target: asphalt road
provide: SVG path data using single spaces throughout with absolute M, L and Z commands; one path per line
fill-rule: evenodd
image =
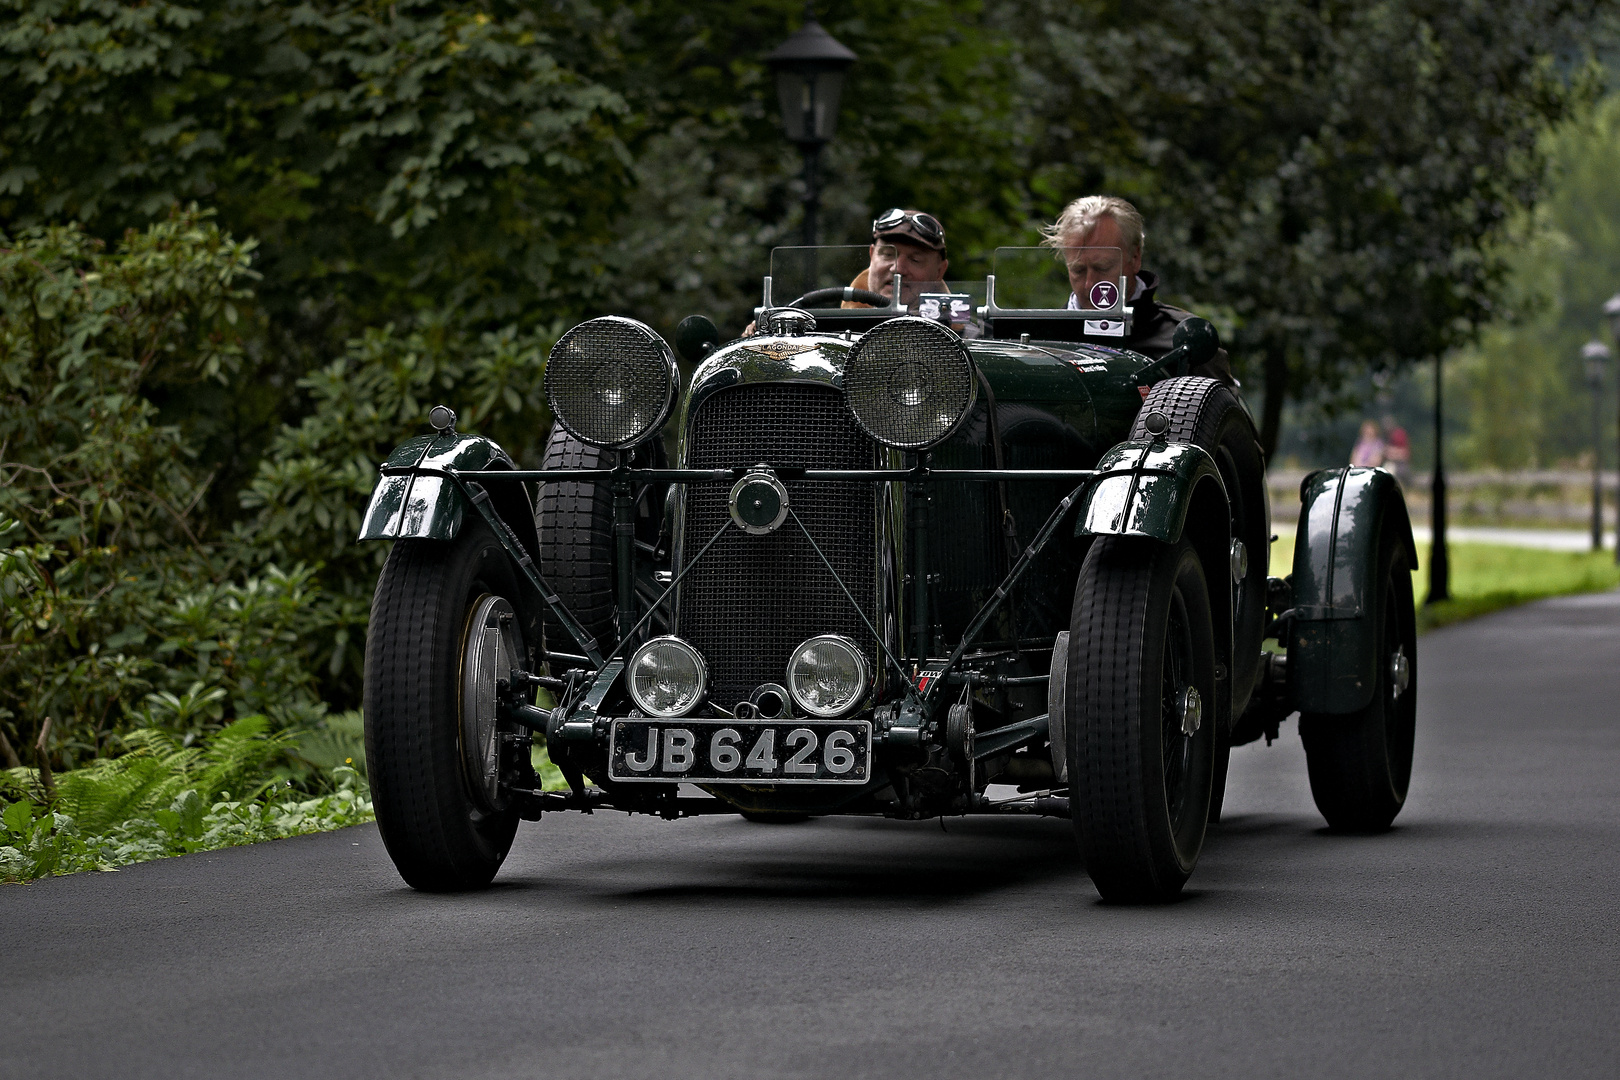
M 525 827 L 495 889 L 480 895 L 432 898 L 401 887 L 372 827 L 0 889 L 0 1076 L 11 1077 L 635 1077 L 1438 1076 L 1614 1076 L 1620 1069 L 1620 593 L 1541 603 L 1428 635 L 1421 642 L 1420 734 L 1412 798 L 1391 834 L 1353 839 L 1324 834 L 1309 797 L 1301 748 L 1290 723 L 1277 745 L 1245 748 L 1234 757 L 1228 821 L 1215 830 L 1184 901 L 1154 910 L 1104 907 L 1077 864 L 1066 822 L 983 820 L 920 824 L 827 820 L 796 826 L 568 816 Z

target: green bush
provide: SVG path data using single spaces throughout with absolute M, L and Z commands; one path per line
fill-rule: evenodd
M 463 420 L 533 463 L 547 427 L 541 384 L 545 355 L 561 327 L 469 334 L 427 311 L 408 327 L 370 330 L 297 386 L 310 407 L 297 424 L 284 425 L 254 469 L 231 517 L 208 511 L 207 494 L 220 466 L 208 458 L 208 417 L 165 413 L 209 385 L 228 395 L 251 392 L 248 357 L 264 343 L 247 263 L 255 245 L 223 235 L 206 212 L 194 208 L 126 238 L 110 252 L 78 227 L 34 228 L 0 238 L 0 759 L 12 779 L 0 797 L 13 800 L 9 845 L 22 877 L 285 832 L 304 820 L 345 823 L 365 817 L 360 681 L 369 598 L 387 547 L 353 542 L 378 464 L 395 445 L 422 430 L 425 411 L 438 400 L 454 403 Z M 219 759 L 200 774 L 192 767 L 205 744 Z
M 0 749 L 15 768 L 17 746 L 30 747 L 51 718 L 60 768 L 98 756 L 125 721 L 126 706 L 154 690 L 178 691 L 220 668 L 228 694 L 270 674 L 261 663 L 238 665 L 230 644 L 299 632 L 299 605 L 230 604 L 218 592 L 233 567 L 227 554 L 205 536 L 194 513 L 210 482 L 210 464 L 195 458 L 179 425 L 159 423 L 159 400 L 188 383 L 231 380 L 243 352 L 252 244 L 226 238 L 202 213 L 192 209 L 126 239 L 111 253 L 77 227 L 35 228 L 0 240 L 0 592 L 5 618 L 0 656 Z M 305 698 L 297 675 L 268 691 L 292 703 Z M 271 585 L 271 592 L 296 590 L 296 577 Z
M 310 669 L 320 673 L 324 697 L 342 707 L 356 707 L 371 594 L 388 550 L 387 545 L 354 543 L 380 461 L 402 440 L 421 431 L 427 410 L 439 402 L 454 403 L 460 427 L 490 436 L 531 467 L 536 467 L 550 420 L 542 389 L 544 358 L 563 328 L 559 325 L 520 333 L 513 329 L 476 335 L 457 332 L 430 314 L 407 332 L 389 324 L 349 343 L 345 353 L 299 383 L 310 399 L 311 411 L 300 423 L 282 428 L 240 499 L 249 515 L 237 523 L 233 540 L 248 561 L 317 567 L 322 616 L 306 640 Z
M 223 235 L 206 212 L 194 208 L 126 238 L 110 253 L 77 227 L 36 228 L 0 238 L 0 600 L 5 601 L 0 653 L 0 755 L 15 769 L 51 720 L 53 768 L 66 771 L 115 749 L 118 732 L 147 724 L 148 694 L 179 700 L 195 682 L 216 689 L 206 710 L 167 713 L 176 734 L 195 737 L 243 716 L 265 715 L 277 730 L 321 726 L 329 710 L 357 707 L 366 615 L 385 546 L 353 543 L 377 465 L 398 442 L 422 430 L 426 409 L 441 400 L 455 403 L 466 425 L 493 435 L 518 455 L 534 459 L 547 424 L 541 385 L 545 352 L 561 328 L 467 334 L 429 311 L 408 328 L 382 327 L 349 343 L 344 353 L 298 383 L 310 406 L 299 423 L 284 426 L 256 467 L 232 521 L 198 513 L 219 463 L 207 460 L 188 421 L 162 422 L 164 403 L 209 383 L 237 393 L 245 356 L 262 344 L 248 261 L 255 245 Z

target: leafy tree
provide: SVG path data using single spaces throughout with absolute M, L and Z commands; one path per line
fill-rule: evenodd
M 227 467 L 213 487 L 215 520 L 234 517 L 236 491 L 251 475 L 279 420 L 297 419 L 305 408 L 295 383 L 367 328 L 437 310 L 474 331 L 551 323 L 555 310 L 576 311 L 601 288 L 601 249 L 621 201 L 628 158 L 618 132 L 627 108 L 621 95 L 580 71 L 613 56 L 612 22 L 589 3 L 461 3 L 234 0 L 194 7 L 165 2 L 131 5 L 108 0 L 2 0 L 0 26 L 0 219 L 26 226 L 73 219 L 103 239 L 162 218 L 175 203 L 198 199 L 216 208 L 226 231 L 255 236 L 267 335 L 234 394 L 184 393 L 162 403 L 168 416 L 183 420 L 207 457 Z
M 1392 368 L 1436 356 L 1464 341 L 1491 315 L 1504 270 L 1498 240 L 1515 208 L 1534 201 L 1543 175 L 1536 139 L 1591 86 L 1552 60 L 1591 19 L 1595 5 L 1567 0 L 1515 4 L 1402 2 L 1322 3 L 1293 0 L 1169 0 L 1148 10 L 1135 3 L 1034 1 L 1010 8 L 1009 24 L 1025 47 L 1027 85 L 1042 127 L 1030 186 L 1045 214 L 1077 191 L 1110 190 L 1136 200 L 1150 219 L 1151 259 L 1164 270 L 1174 294 L 1225 312 L 1234 328 L 1233 352 L 1242 376 L 1259 376 L 1265 391 L 1261 437 L 1268 451 L 1275 447 L 1284 397 L 1331 391 L 1357 370 Z
M 697 5 L 645 0 L 618 27 L 623 69 L 599 77 L 621 89 L 630 110 L 624 134 L 633 162 L 624 209 L 605 257 L 611 310 L 632 312 L 665 330 L 692 311 L 704 311 L 733 333 L 750 321 L 771 246 L 800 243 L 801 162 L 780 131 L 775 85 L 762 60 L 798 23 L 803 5 L 795 0 Z M 967 271 L 974 255 L 1023 232 L 1026 222 L 1023 136 L 1014 91 L 1012 43 L 994 27 L 993 7 L 976 0 L 920 0 L 905 4 L 850 0 L 816 6 L 824 26 L 862 58 L 849 72 L 836 139 L 823 154 L 822 244 L 865 244 L 875 209 L 916 204 L 938 213 L 947 225 L 954 268 Z
M 1620 286 L 1620 198 L 1612 179 L 1620 170 L 1620 96 L 1611 95 L 1549 134 L 1544 145 L 1551 164 L 1548 194 L 1531 213 L 1521 215 L 1500 254 L 1510 269 L 1501 317 L 1486 328 L 1477 346 L 1464 349 L 1449 367 L 1466 422 L 1456 446 L 1460 464 L 1514 468 L 1545 466 L 1591 453 L 1590 396 L 1579 351 L 1589 339 L 1608 340 L 1601 306 Z M 1614 411 L 1604 408 L 1605 446 L 1613 446 Z

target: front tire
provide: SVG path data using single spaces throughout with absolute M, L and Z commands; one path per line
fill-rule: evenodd
M 1092 545 L 1081 571 L 1072 614 L 1064 700 L 1069 782 L 1074 826 L 1088 872 L 1105 901 L 1161 902 L 1175 897 L 1192 871 L 1202 848 L 1212 790 L 1216 741 L 1215 641 L 1208 588 L 1200 558 L 1187 538 L 1174 545 L 1128 538 L 1101 537 Z
M 364 702 L 366 753 L 376 817 L 385 846 L 404 880 L 415 889 L 437 892 L 486 888 L 509 851 L 518 821 L 517 812 L 500 797 L 501 769 L 523 768 L 524 763 L 509 761 L 493 711 L 493 675 L 525 656 L 519 620 L 510 614 L 518 583 L 505 551 L 482 520 L 469 520 L 454 541 L 398 540 L 388 558 L 374 594 L 366 652 Z M 465 668 L 470 653 L 488 668 L 482 676 Z M 481 653 L 487 639 L 494 651 Z
M 1375 685 L 1371 702 L 1360 711 L 1344 715 L 1302 713 L 1300 723 L 1313 798 L 1331 829 L 1348 832 L 1377 832 L 1388 829 L 1404 804 L 1409 787 L 1415 738 L 1417 674 L 1415 610 L 1411 577 L 1402 536 L 1393 517 L 1386 517 L 1380 531 L 1374 616 L 1377 630 Z

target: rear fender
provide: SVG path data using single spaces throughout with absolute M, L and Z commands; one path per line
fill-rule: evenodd
M 1292 573 L 1293 615 L 1287 644 L 1289 693 L 1294 707 L 1304 712 L 1334 714 L 1355 713 L 1369 704 L 1376 684 L 1376 582 L 1379 541 L 1386 520 L 1392 517 L 1412 567 L 1418 565 L 1405 498 L 1392 475 L 1382 469 L 1346 467 L 1318 471 L 1307 476 L 1301 486 L 1301 506 Z
M 414 438 L 396 448 L 380 469 L 383 474 L 374 490 L 359 535 L 360 540 L 413 538 L 435 540 L 454 540 L 469 516 L 478 513 L 461 487 L 447 474 L 446 470 L 515 469 L 514 461 L 493 441 L 480 436 L 449 433 Z M 533 557 L 538 557 L 538 542 L 532 505 L 524 483 L 486 483 L 493 507 Z

